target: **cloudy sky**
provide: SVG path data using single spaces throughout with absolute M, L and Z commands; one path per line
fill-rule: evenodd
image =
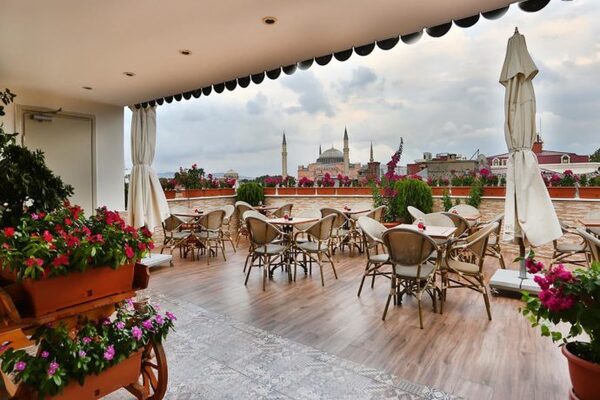
M 457 152 L 469 157 L 478 149 L 486 155 L 501 153 L 506 149 L 503 137 L 503 89 L 498 80 L 505 53 L 507 39 L 512 35 L 515 25 L 526 36 L 528 47 L 540 71 L 534 82 L 545 148 L 590 154 L 600 145 L 600 2 L 596 0 L 554 1 L 538 13 L 528 14 L 513 6 L 503 18 L 495 21 L 482 20 L 472 28 L 462 29 L 455 26 L 444 37 L 436 39 L 425 36 L 414 45 L 399 44 L 389 52 L 376 49 L 367 57 L 353 56 L 343 64 L 335 60 L 323 67 L 315 65 L 307 71 L 301 71 L 243 89 L 158 107 L 158 142 L 154 166 L 158 172 L 175 171 L 180 165 L 187 166 L 196 163 L 209 172 L 223 172 L 231 168 L 246 176 L 281 173 L 280 149 L 282 130 L 286 132 L 288 147 L 288 171 L 295 174 L 298 165 L 313 162 L 318 154 L 318 146 L 341 148 L 344 125 L 349 131 L 351 161 L 365 163 L 368 159 L 369 143 L 373 141 L 375 158 L 383 163 L 387 162 L 403 136 L 405 149 L 401 165 L 420 157 L 423 152 Z M 128 133 L 131 113 L 127 112 L 125 123 L 126 163 L 130 166 Z

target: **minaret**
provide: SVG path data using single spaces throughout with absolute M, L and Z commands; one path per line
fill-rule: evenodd
M 370 155 L 369 162 L 374 162 L 374 160 L 373 145 L 371 141 L 370 148 Z
M 345 126 L 344 136 L 344 140 L 343 138 L 344 143 L 343 152 L 344 169 L 344 173 L 347 177 L 349 174 L 349 141 L 346 127 Z
M 283 132 L 282 149 L 282 178 L 286 178 L 287 176 L 287 145 L 286 140 L 285 131 Z
M 319 156 L 323 155 L 322 154 L 321 143 L 319 146 Z

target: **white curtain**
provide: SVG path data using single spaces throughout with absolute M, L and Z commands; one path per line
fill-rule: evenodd
M 131 149 L 132 167 L 129 185 L 128 202 L 128 222 L 135 227 L 147 226 L 151 231 L 169 216 L 169 207 L 157 176 L 152 167 L 155 152 L 156 140 L 156 107 L 151 107 L 136 109 L 132 107 L 131 134 Z
M 504 228 L 503 240 L 513 242 L 517 238 L 525 239 L 534 246 L 539 246 L 559 238 L 562 234 L 556 213 L 542 178 L 535 154 L 531 150 L 536 137 L 536 100 L 532 81 L 539 71 L 528 52 L 524 36 L 517 32 L 509 39 L 506 56 L 499 82 L 506 88 L 505 97 L 505 138 L 510 155 L 508 157 Z

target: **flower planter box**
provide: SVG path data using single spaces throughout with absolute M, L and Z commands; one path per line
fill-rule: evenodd
M 338 187 L 337 190 L 337 194 L 340 195 L 371 195 L 373 190 L 369 187 Z
M 279 195 L 296 195 L 297 191 L 296 193 L 297 188 L 293 187 L 280 187 L 277 192 L 278 192 Z
M 264 194 L 267 195 L 275 195 L 276 193 L 276 188 L 274 187 L 265 187 L 264 190 Z M 281 191 L 281 188 L 280 189 Z
M 336 191 L 336 188 L 332 187 L 320 187 L 318 188 L 317 189 L 317 195 L 335 195 Z
M 233 188 L 221 188 L 220 191 L 221 195 L 226 196 L 230 196 L 235 195 L 235 189 Z
M 185 197 L 190 198 L 200 197 L 204 197 L 205 195 L 205 191 L 201 189 L 186 189 L 185 193 Z
M 452 196 L 468 196 L 471 188 L 470 186 L 454 186 L 452 187 L 451 188 L 451 192 Z
M 449 195 L 450 193 L 450 189 L 449 187 L 439 186 L 433 186 L 431 187 L 432 193 L 432 195 L 437 196 L 443 196 L 445 191 L 447 191 Z
M 569 373 L 573 387 L 570 398 L 572 399 L 591 400 L 600 398 L 600 387 L 597 385 L 600 380 L 600 364 L 596 364 L 585 360 L 572 353 L 569 348 L 569 344 L 562 347 L 562 353 L 568 359 Z
M 600 187 L 580 187 L 579 190 L 579 197 L 583 199 L 600 199 Z
M 166 199 L 174 199 L 176 196 L 177 192 L 174 190 L 165 190 L 164 192 Z
M 212 197 L 219 196 L 222 194 L 221 190 L 223 189 L 217 189 L 213 188 L 211 189 L 205 189 L 203 190 L 204 194 L 203 196 L 206 197 Z
M 299 195 L 314 195 L 315 193 L 315 188 L 313 187 L 300 187 L 296 188 L 296 194 Z
M 486 186 L 483 190 L 483 196 L 498 197 L 505 197 L 506 191 L 506 187 Z
M 33 316 L 37 317 L 75 305 L 132 290 L 134 275 L 134 264 L 128 264 L 115 269 L 108 267 L 100 267 L 90 268 L 84 272 L 74 272 L 64 276 L 45 278 L 38 280 L 26 279 L 18 283 L 22 288 L 26 301 L 31 309 Z M 16 282 L 16 274 L 11 271 L 0 269 L 0 277 L 11 282 Z
M 576 189 L 575 187 L 549 187 L 547 188 L 551 198 L 573 198 L 575 197 Z
M 74 380 L 66 386 L 61 394 L 49 398 L 53 400 L 69 400 L 92 399 L 99 399 L 123 387 L 128 386 L 137 382 L 140 375 L 143 351 L 139 350 L 131 355 L 126 359 L 102 372 L 98 375 L 90 375 L 86 377 L 83 386 Z

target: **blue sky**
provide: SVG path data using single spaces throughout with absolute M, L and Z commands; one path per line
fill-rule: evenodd
M 375 50 L 367 58 L 354 55 L 346 62 L 333 61 L 325 67 L 313 65 L 310 69 L 242 89 L 158 107 L 157 149 L 154 166 L 160 173 L 196 163 L 210 172 L 224 172 L 232 167 L 242 175 L 280 174 L 280 150 L 282 130 L 286 132 L 288 147 L 288 172 L 296 171 L 297 165 L 313 162 L 317 156 L 319 143 L 325 149 L 333 145 L 341 150 L 344 127 L 348 128 L 351 161 L 364 163 L 368 160 L 369 144 L 373 141 L 375 158 L 383 163 L 387 162 L 403 136 L 404 143 L 403 165 L 421 156 L 423 152 L 455 152 L 470 156 L 478 149 L 487 155 L 505 152 L 506 147 L 503 137 L 503 89 L 498 80 L 508 39 L 517 25 L 526 38 L 529 49 L 540 71 L 534 82 L 545 148 L 590 154 L 600 146 L 600 2 L 591 0 L 564 2 L 555 0 L 539 13 L 527 14 L 513 5 L 504 17 L 495 21 L 482 20 L 472 28 L 462 29 L 455 26 L 444 37 L 436 39 L 425 35 L 414 45 L 399 44 L 390 51 Z M 126 165 L 130 165 L 129 136 L 130 111 L 125 112 Z

